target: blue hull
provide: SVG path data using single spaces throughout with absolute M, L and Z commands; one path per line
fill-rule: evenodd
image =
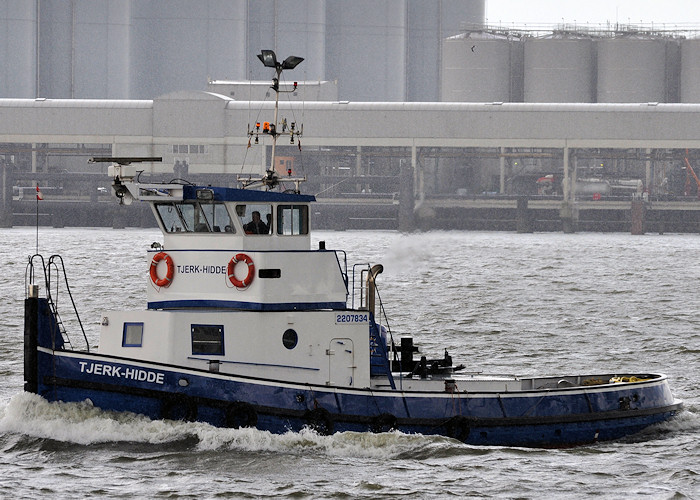
M 25 310 L 25 390 L 39 394 L 49 401 L 79 402 L 88 399 L 97 407 L 111 411 L 140 413 L 151 418 L 207 422 L 218 427 L 254 427 L 276 433 L 300 430 L 307 425 L 323 434 L 346 431 L 381 432 L 395 429 L 407 433 L 448 436 L 469 444 L 540 447 L 564 447 L 620 438 L 670 418 L 682 407 L 674 398 L 665 377 L 651 376 L 645 382 L 509 392 L 420 392 L 333 387 L 245 377 L 86 352 L 65 350 L 54 318 L 45 299 L 27 299 Z
M 38 355 L 38 393 L 50 401 L 82 401 L 89 398 L 95 406 L 107 410 L 139 413 L 154 419 L 167 418 L 176 420 L 199 421 L 222 427 L 255 427 L 275 433 L 300 430 L 307 425 L 324 434 L 343 431 L 378 432 L 396 429 L 402 432 L 445 435 L 469 444 L 541 447 L 563 447 L 619 438 L 638 432 L 648 426 L 671 418 L 681 406 L 673 400 L 666 382 L 652 381 L 605 391 L 590 389 L 551 392 L 535 391 L 516 394 L 477 394 L 409 393 L 332 388 L 244 378 L 83 353 L 56 351 L 40 348 Z

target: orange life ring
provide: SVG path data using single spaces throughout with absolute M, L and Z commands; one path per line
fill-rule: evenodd
M 236 288 L 243 289 L 247 288 L 253 281 L 255 273 L 255 267 L 253 261 L 248 255 L 241 253 L 237 254 L 229 261 L 227 269 L 227 275 L 229 280 Z M 237 279 L 235 275 L 235 267 L 238 262 L 244 262 L 248 267 L 248 271 L 246 277 L 242 280 Z
M 173 279 L 175 268 L 172 258 L 166 252 L 158 252 L 152 259 L 150 270 L 150 278 L 155 285 L 159 287 L 168 287 L 171 283 Z M 161 260 L 165 260 L 167 267 L 165 278 L 158 278 L 157 268 L 158 264 Z

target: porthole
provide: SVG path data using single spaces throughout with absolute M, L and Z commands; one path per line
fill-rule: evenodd
M 292 329 L 288 329 L 284 332 L 282 341 L 284 346 L 288 349 L 292 349 L 297 346 L 298 340 L 298 336 L 296 331 Z

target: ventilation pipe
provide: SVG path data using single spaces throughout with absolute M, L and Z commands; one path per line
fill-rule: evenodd
M 367 279 L 366 291 L 367 295 L 367 309 L 375 316 L 375 308 L 376 286 L 375 282 L 376 276 L 383 272 L 383 265 L 377 264 L 372 266 L 369 272 Z

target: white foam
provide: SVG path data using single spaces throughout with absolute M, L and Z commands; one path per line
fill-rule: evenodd
M 324 436 L 306 428 L 301 431 L 276 434 L 251 428 L 235 429 L 218 428 L 204 423 L 189 423 L 164 420 L 151 420 L 143 416 L 130 413 L 106 412 L 94 407 L 89 401 L 78 403 L 49 402 L 37 395 L 28 393 L 21 393 L 14 396 L 4 408 L 0 408 L 0 432 L 21 434 L 39 438 L 86 445 L 95 443 L 128 442 L 156 444 L 174 442 L 193 437 L 197 438 L 197 450 L 217 450 L 270 451 L 292 453 L 311 451 L 332 456 L 379 458 L 391 458 L 415 450 L 423 450 L 432 443 L 438 446 L 443 446 L 452 441 L 445 438 L 406 434 L 395 432 L 374 434 L 370 433 L 346 432 Z
M 696 407 L 692 406 L 687 406 L 673 418 L 655 425 L 654 429 L 676 433 L 681 433 L 700 429 L 700 413 Z
M 177 427 L 177 423 L 166 421 L 153 421 L 145 417 L 129 413 L 121 413 L 105 412 L 93 406 L 90 401 L 75 403 L 49 402 L 37 395 L 28 393 L 21 393 L 14 396 L 3 410 L 0 422 L 0 431 L 19 433 L 36 437 L 81 444 L 124 441 L 158 443 L 179 440 L 189 435 L 185 430 Z
M 443 441 L 444 438 L 427 437 L 419 434 L 410 435 L 395 431 L 384 433 L 341 432 L 328 436 L 320 435 L 314 431 L 306 428 L 298 432 L 287 432 L 280 435 L 254 429 L 223 429 L 208 427 L 209 429 L 199 428 L 197 434 L 200 439 L 198 447 L 205 450 L 233 449 L 249 451 L 306 452 L 311 451 L 332 456 L 377 458 L 382 459 L 394 457 L 413 450 L 425 448 L 428 443 L 436 439 Z

